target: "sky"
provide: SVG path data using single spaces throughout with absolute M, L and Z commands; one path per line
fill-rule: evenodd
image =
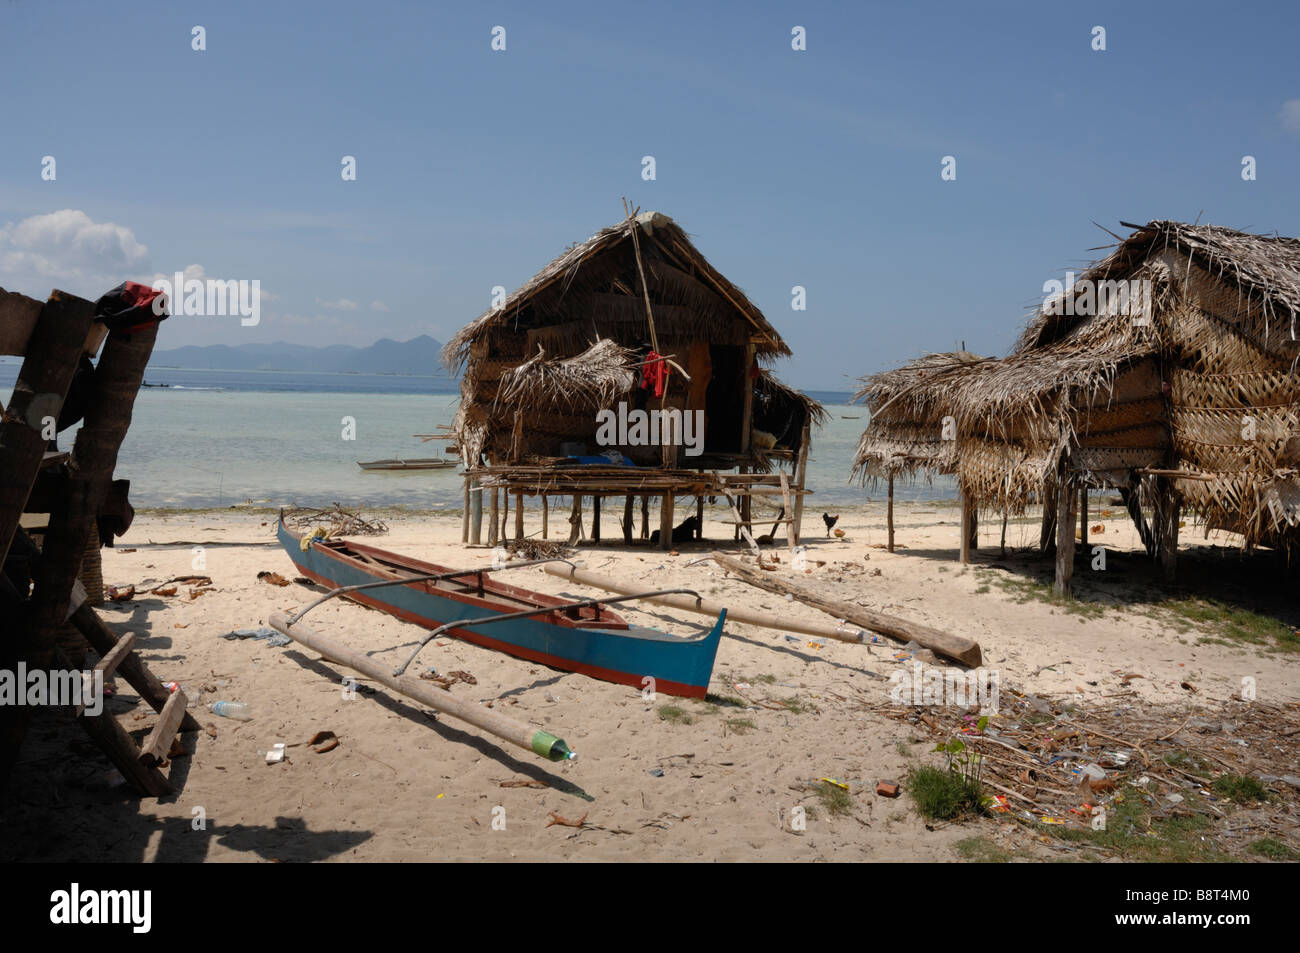
M 851 390 L 857 378 L 960 343 L 982 354 L 1006 354 L 1048 282 L 1099 257 L 1122 221 L 1196 220 L 1264 233 L 1300 235 L 1300 73 L 1293 60 L 1300 10 L 1295 4 L 1149 3 L 474 3 L 87 3 L 0 1 L 0 286 L 43 298 L 54 286 L 92 298 L 127 278 L 148 282 L 184 269 L 192 276 L 261 282 L 261 322 L 249 327 L 237 317 L 177 316 L 164 323 L 157 347 L 278 341 L 365 345 L 380 337 L 449 336 L 489 306 L 494 285 L 513 290 L 568 246 L 623 217 L 622 199 L 673 216 L 707 257 L 761 308 L 795 353 L 777 372 L 802 389 Z M 356 179 L 343 180 L 343 156 L 356 157 Z M 794 310 L 794 287 L 805 288 L 806 310 Z M 803 27 L 807 49 L 792 49 L 795 27 Z M 505 50 L 493 50 L 494 27 L 504 28 Z M 1242 178 L 1245 156 L 1253 157 L 1255 178 Z M 944 156 L 955 160 L 955 177 L 943 178 Z M 643 157 L 654 157 L 654 180 L 645 179 Z

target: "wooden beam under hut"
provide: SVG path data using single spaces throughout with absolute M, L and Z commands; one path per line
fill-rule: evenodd
M 1063 483 L 1056 494 L 1056 549 L 1055 560 L 1054 593 L 1060 598 L 1071 598 L 1071 589 L 1075 550 L 1074 519 L 1077 506 L 1077 497 L 1069 483 L 1062 477 Z

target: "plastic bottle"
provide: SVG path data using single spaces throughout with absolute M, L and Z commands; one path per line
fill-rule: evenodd
M 248 721 L 252 718 L 250 707 L 247 703 L 239 702 L 218 701 L 212 703 L 208 706 L 210 711 L 216 715 L 241 721 Z

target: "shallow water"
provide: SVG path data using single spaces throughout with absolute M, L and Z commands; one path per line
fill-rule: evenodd
M 140 390 L 133 420 L 119 457 L 117 476 L 132 480 L 131 500 L 138 507 L 198 508 L 244 503 L 322 505 L 334 502 L 360 506 L 397 505 L 422 509 L 460 508 L 464 490 L 458 471 L 361 471 L 356 461 L 380 458 L 443 456 L 441 443 L 416 440 L 413 434 L 433 432 L 452 420 L 458 395 L 432 393 L 436 379 L 362 375 L 286 374 L 151 369 L 145 380 L 173 386 Z M 868 415 L 861 406 L 828 405 L 829 422 L 814 431 L 807 485 L 816 492 L 807 507 L 816 510 L 881 499 L 885 490 L 849 484 L 853 452 Z M 944 478 L 934 484 L 899 485 L 896 495 L 903 500 L 949 499 L 953 494 L 951 480 Z M 7 404 L 18 365 L 0 365 L 0 387 Z M 60 435 L 60 448 L 70 448 L 72 431 Z M 350 440 L 346 417 L 355 421 Z

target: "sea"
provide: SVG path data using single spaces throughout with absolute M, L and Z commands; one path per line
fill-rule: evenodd
M 291 506 L 403 507 L 416 510 L 461 509 L 464 484 L 457 470 L 363 471 L 357 462 L 377 458 L 444 457 L 444 443 L 417 439 L 452 423 L 459 394 L 448 391 L 446 379 L 415 376 L 149 367 L 135 405 L 132 423 L 120 452 L 116 476 L 131 480 L 131 500 L 137 508 L 192 509 L 253 505 L 270 507 Z M 807 483 L 815 492 L 808 509 L 819 511 L 883 499 L 884 489 L 850 482 L 851 459 L 869 415 L 862 406 L 849 404 L 848 392 L 807 392 L 826 406 L 830 419 L 814 431 Z M 951 500 L 955 491 L 949 478 L 937 478 L 933 485 L 921 481 L 897 485 L 896 496 L 904 500 Z M 0 391 L 7 406 L 19 368 L 18 358 L 0 359 Z M 70 449 L 75 429 L 59 434 L 60 449 Z

